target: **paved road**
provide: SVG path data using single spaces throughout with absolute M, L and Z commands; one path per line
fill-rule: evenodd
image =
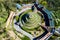
M 28 37 L 32 40 L 33 40 L 34 37 L 30 34 L 20 28 L 18 25 L 14 24 L 14 28 L 19 32 Z M 14 21 L 15 23 L 15 20 Z
M 31 39 L 30 39 L 33 40 L 34 37 L 32 35 L 24 31 L 24 30 L 22 30 L 18 25 L 14 24 L 14 27 L 17 31 L 21 32 L 23 34 Z M 46 38 L 47 37 L 47 40 L 49 37 L 51 37 L 52 34 L 49 34 L 47 31 L 45 33 L 43 33 L 42 38 Z M 23 12 L 29 9 L 31 9 L 31 7 L 25 8 L 25 9 L 22 9 L 22 11 L 19 12 L 16 16 L 20 15 Z M 14 19 L 14 23 L 17 21 Z M 41 36 L 37 37 L 40 38 Z M 47 34 L 45 35 L 45 34 Z M 46 35 L 48 35 L 46 36 Z M 35 40 L 36 40 L 36 39 Z
M 32 40 L 33 40 L 34 37 L 30 34 L 21 29 L 18 25 L 14 24 L 14 26 L 15 29 L 23 34 L 28 37 Z M 29 8 L 22 9 L 16 16 L 20 15 L 20 14 L 29 9 L 31 9 L 31 7 L 27 7 Z M 47 30 L 44 34 L 43 32 L 43 35 L 39 36 L 37 39 L 42 37 L 40 36 L 44 37 L 42 36 L 46 36 L 45 35 L 47 32 Z M 15 18 L 14 20 L 14 23 L 16 22 Z M 35 38 L 34 40 L 36 40 Z M 48 34 L 47 33 L 47 35 L 48 35 Z

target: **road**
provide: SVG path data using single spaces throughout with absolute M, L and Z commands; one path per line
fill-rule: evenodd
M 17 31 L 30 38 L 30 39 L 33 40 L 35 37 L 33 37 L 31 34 L 28 33 L 21 29 L 18 25 L 14 24 L 14 27 Z M 44 39 L 47 39 L 48 40 L 48 38 L 50 38 L 52 34 L 50 32 L 48 32 L 47 31 L 45 33 L 44 32 L 41 39 L 39 39 L 41 37 L 41 35 L 37 38 L 34 40 L 39 39 L 39 40 L 42 40 L 43 39 L 44 40 Z M 27 7 L 27 8 L 21 10 L 16 16 L 20 15 L 22 13 L 25 12 L 26 10 L 31 9 L 31 7 Z M 14 23 L 17 21 L 14 19 Z M 47 34 L 45 35 L 45 34 Z

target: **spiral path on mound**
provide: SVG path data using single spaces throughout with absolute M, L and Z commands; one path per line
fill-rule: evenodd
M 35 12 L 31 12 L 27 13 L 23 14 L 25 13 L 23 13 L 20 19 L 21 23 L 20 24 L 24 25 L 22 27 L 28 28 L 29 29 L 33 29 L 37 27 L 38 27 L 41 22 L 41 18 L 39 14 Z

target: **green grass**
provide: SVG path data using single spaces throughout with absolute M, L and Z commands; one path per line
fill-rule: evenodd
M 25 36 L 21 39 L 24 40 L 31 40 L 26 36 Z

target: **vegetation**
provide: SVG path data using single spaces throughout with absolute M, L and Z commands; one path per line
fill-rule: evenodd
M 24 40 L 31 40 L 26 36 L 25 36 L 21 39 Z
M 10 34 L 6 32 L 9 30 L 12 30 L 13 32 L 13 29 L 10 29 L 9 25 L 7 29 L 5 29 L 5 25 L 10 14 L 10 12 L 11 10 L 15 12 L 16 12 L 17 9 L 15 5 L 16 3 L 23 4 L 33 3 L 35 0 L 0 0 L 0 40 L 16 40 L 8 35 Z M 52 12 L 53 12 L 52 15 L 55 21 L 53 22 L 55 22 L 55 26 L 56 28 L 60 27 L 60 0 L 39 0 L 39 3 L 43 5 L 45 7 Z M 54 40 L 59 36 L 53 36 L 48 40 Z M 26 37 L 22 38 L 22 40 L 24 40 L 26 39 L 27 40 L 30 40 Z M 15 18 L 18 19 L 18 18 L 19 17 Z M 15 30 L 14 29 L 14 31 L 15 31 Z

